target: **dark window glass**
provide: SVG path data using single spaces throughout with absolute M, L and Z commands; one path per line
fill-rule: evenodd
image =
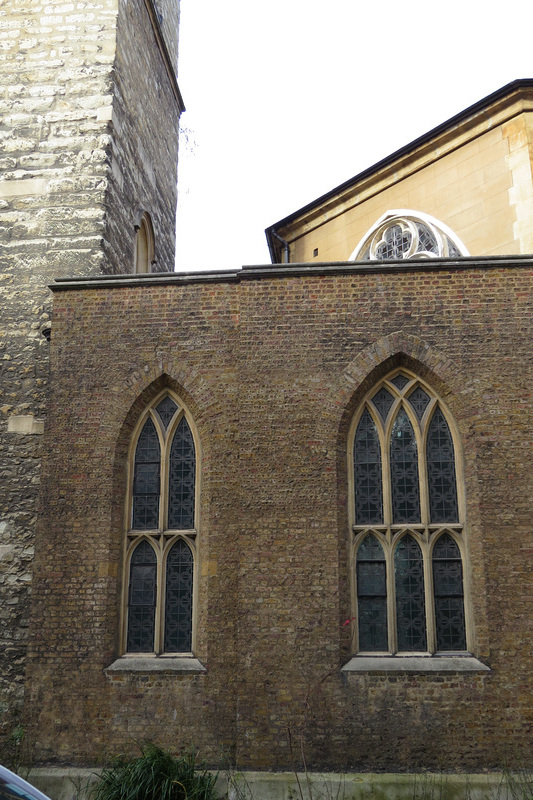
M 433 551 L 433 573 L 437 643 L 437 649 L 441 651 L 461 651 L 466 649 L 466 643 L 463 586 L 462 560 L 458 545 L 449 534 L 444 534 L 438 539 Z
M 423 564 L 421 551 L 419 546 L 412 536 L 406 535 L 399 541 L 394 554 L 398 651 L 425 651 L 427 647 L 424 585 Z
M 135 454 L 134 471 L 132 528 L 136 530 L 158 529 L 159 525 L 160 466 L 160 447 L 158 437 L 153 423 L 149 418 L 143 428 L 138 440 Z
M 181 530 L 194 528 L 195 498 L 195 449 L 192 434 L 186 419 L 182 417 L 177 428 L 172 442 L 170 454 L 168 528 Z
M 354 445 L 354 466 L 355 508 L 356 524 L 360 525 L 371 524 L 380 524 L 383 520 L 381 450 L 376 427 L 369 412 L 366 408 L 357 427 Z
M 155 612 L 156 600 L 156 576 L 157 568 L 155 552 L 148 542 L 144 541 L 136 547 L 131 559 L 130 566 L 127 648 L 128 652 L 152 652 L 154 648 Z
M 413 408 L 418 419 L 421 420 L 424 414 L 426 408 L 430 401 L 430 397 L 421 387 L 417 387 L 409 396 L 409 401 Z
M 391 379 L 391 381 L 401 392 L 405 386 L 409 383 L 410 379 L 401 373 L 400 373 Z
M 416 522 L 420 522 L 420 503 L 417 446 L 413 428 L 403 407 L 399 412 L 394 422 L 391 436 L 390 453 L 390 463 L 392 499 L 393 524 Z
M 165 639 L 164 648 L 166 652 L 190 652 L 192 648 L 192 640 L 193 564 L 192 553 L 188 545 L 180 539 L 171 549 L 168 555 L 166 567 L 165 629 Z
M 376 537 L 368 534 L 360 545 L 357 555 L 357 585 L 358 609 L 359 651 L 388 651 L 387 616 L 386 565 L 383 549 Z
M 383 387 L 372 397 L 372 402 L 378 411 L 382 419 L 385 421 L 394 402 L 394 398 L 388 390 Z
M 174 414 L 177 409 L 176 403 L 167 395 L 158 405 L 156 409 L 165 429 L 167 428 Z
M 430 519 L 432 523 L 449 522 L 456 522 L 458 518 L 458 504 L 453 441 L 449 427 L 441 410 L 437 408 L 430 422 L 427 440 L 426 453 L 430 509 Z

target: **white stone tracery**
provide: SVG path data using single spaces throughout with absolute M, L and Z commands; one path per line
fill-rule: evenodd
M 349 261 L 373 261 L 438 258 L 447 257 L 462 257 L 470 255 L 467 248 L 455 233 L 443 223 L 424 213 L 404 209 L 388 210 L 370 229 L 351 254 Z

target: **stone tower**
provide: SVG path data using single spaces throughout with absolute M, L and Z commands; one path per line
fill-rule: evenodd
M 55 278 L 174 270 L 178 122 L 183 106 L 176 78 L 178 43 L 179 0 L 3 0 L 0 17 L 0 309 L 0 740 L 12 731 L 22 704 L 28 600 L 31 589 L 33 541 L 40 470 L 41 434 L 46 423 L 47 364 L 51 306 L 48 286 Z

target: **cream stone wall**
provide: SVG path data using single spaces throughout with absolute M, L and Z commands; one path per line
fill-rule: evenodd
M 533 190 L 531 166 L 531 153 L 533 145 L 533 113 L 524 111 L 488 130 L 458 135 L 452 146 L 448 143 L 434 150 L 432 158 L 414 152 L 407 160 L 378 171 L 323 208 L 318 203 L 316 209 L 284 228 L 278 227 L 277 232 L 290 242 L 291 262 L 330 261 L 346 261 L 363 236 L 382 214 L 391 209 L 408 209 L 430 214 L 446 224 L 459 236 L 472 256 L 531 253 L 533 249 Z

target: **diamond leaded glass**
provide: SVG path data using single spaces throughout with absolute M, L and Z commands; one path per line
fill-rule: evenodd
M 378 411 L 382 419 L 385 421 L 394 402 L 394 398 L 386 388 L 382 387 L 372 398 L 372 402 Z
M 355 497 L 355 518 L 358 525 L 382 523 L 383 517 L 382 482 L 381 449 L 377 429 L 368 409 L 365 409 L 357 427 L 354 444 L 354 475 Z
M 433 573 L 435 614 L 437 641 L 437 649 L 441 651 L 462 651 L 466 649 L 465 617 L 464 609 L 462 561 L 459 547 L 450 534 L 445 533 L 438 539 L 433 551 Z
M 420 223 L 417 225 L 418 239 L 417 253 L 422 252 L 428 252 L 439 256 L 439 245 L 436 237 L 427 225 Z
M 391 435 L 390 450 L 390 463 L 392 498 L 392 510 L 393 524 L 416 522 L 420 522 L 420 496 L 417 445 L 414 431 L 405 410 L 401 408 L 394 422 Z
M 156 597 L 156 582 L 157 562 L 154 550 L 147 541 L 143 541 L 136 548 L 132 556 L 130 566 L 127 647 L 128 652 L 152 652 L 154 648 L 154 640 Z
M 430 519 L 432 523 L 449 522 L 456 522 L 458 518 L 458 507 L 454 449 L 451 433 L 446 420 L 441 410 L 437 408 L 430 422 L 427 439 L 426 454 L 430 510 Z
M 390 226 L 384 231 L 382 239 L 376 248 L 376 258 L 379 260 L 388 260 L 401 259 L 409 251 L 412 240 L 412 235 L 408 229 L 404 231 L 400 225 L 396 224 Z
M 148 419 L 143 428 L 139 437 L 136 449 L 134 465 L 133 500 L 132 530 L 144 530 L 157 529 L 159 525 L 160 466 L 160 448 L 159 441 L 155 427 L 151 419 Z
M 165 429 L 167 428 L 178 407 L 171 397 L 167 396 L 158 404 L 156 409 Z
M 421 420 L 426 409 L 430 401 L 429 395 L 419 386 L 409 395 L 409 401 L 413 408 L 418 419 Z
M 401 392 L 405 386 L 409 383 L 410 379 L 401 373 L 392 378 L 390 382 L 396 386 Z
M 165 636 L 164 648 L 166 652 L 180 652 L 185 653 L 191 651 L 193 586 L 193 558 L 191 550 L 184 541 L 180 540 L 173 545 L 168 555 L 166 567 L 165 618 Z
M 168 527 L 172 529 L 184 530 L 194 528 L 195 500 L 195 474 L 196 466 L 194 442 L 191 431 L 186 419 L 182 417 L 174 435 L 170 451 Z
M 358 626 L 359 636 L 359 650 L 363 652 L 378 651 L 388 651 L 387 618 L 386 564 L 383 549 L 376 537 L 372 535 L 367 535 L 358 549 L 356 566 L 357 570 Z
M 412 536 L 406 535 L 399 541 L 394 554 L 398 651 L 425 651 L 427 647 L 424 583 L 423 564 L 421 551 L 419 546 Z

